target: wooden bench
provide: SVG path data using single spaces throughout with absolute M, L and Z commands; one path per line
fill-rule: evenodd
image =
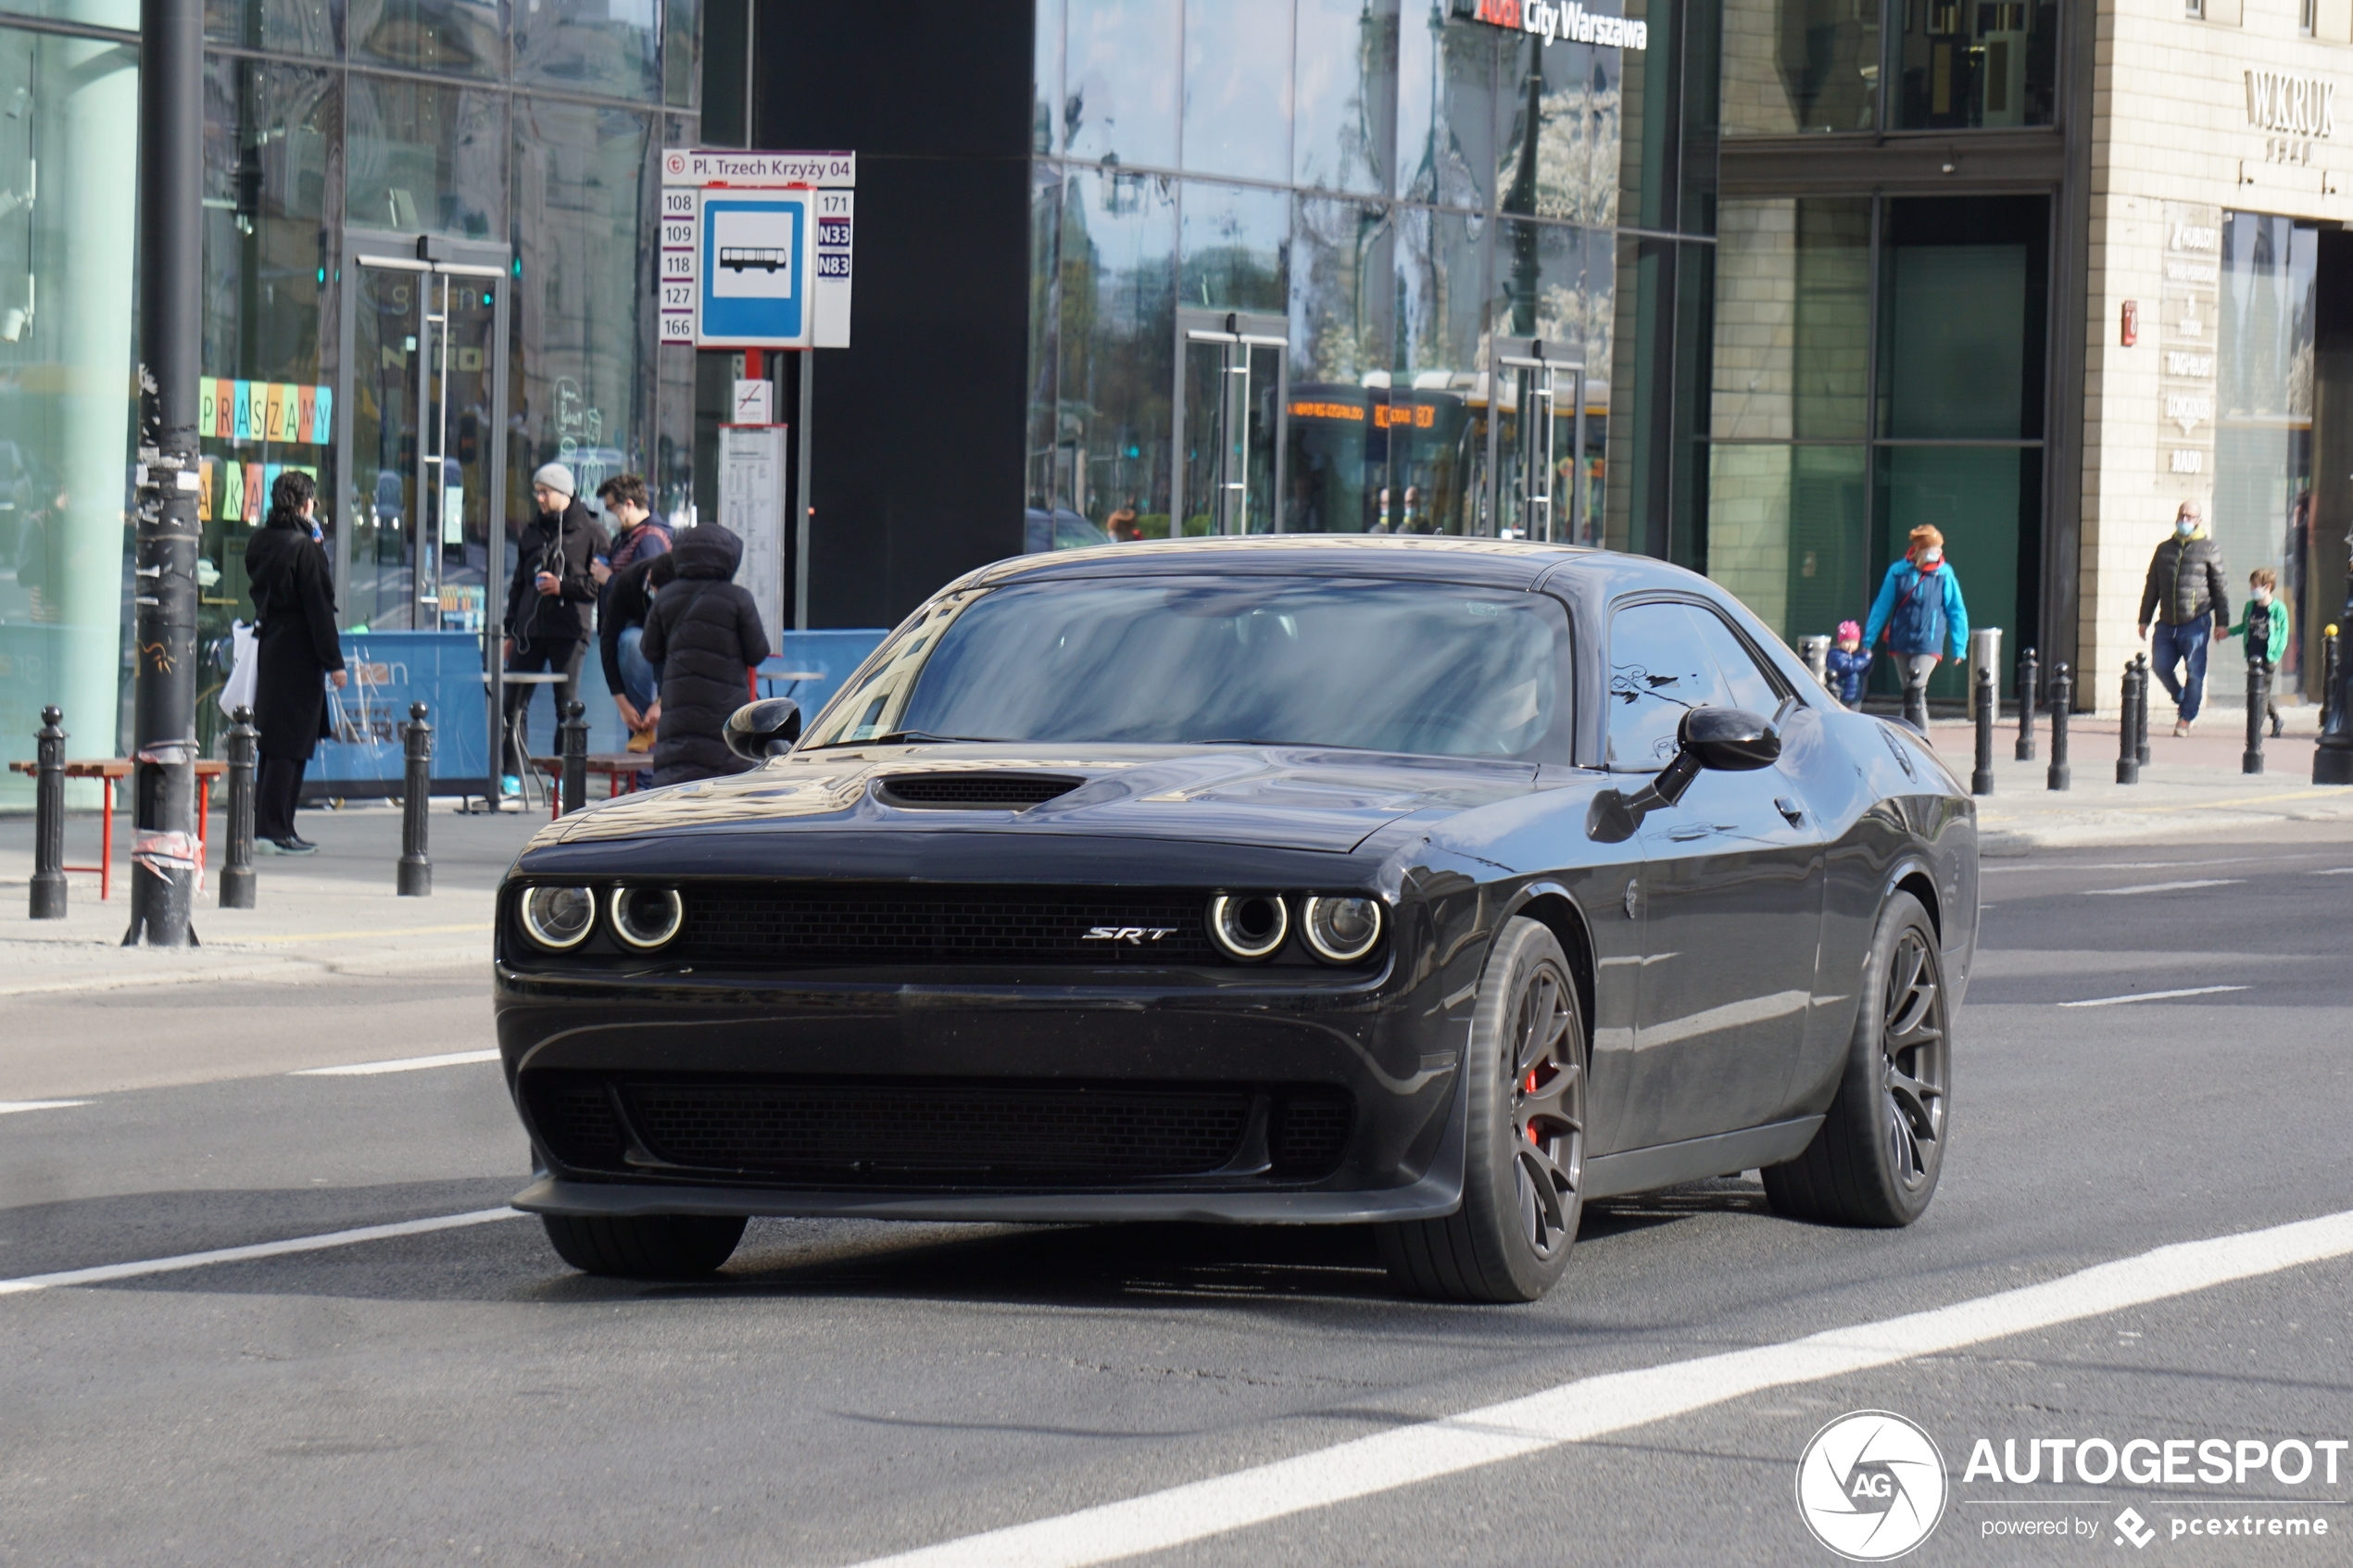
M 94 872 L 100 875 L 102 902 L 110 897 L 113 832 L 118 781 L 128 777 L 135 766 L 130 759 L 102 759 L 67 761 L 62 771 L 68 779 L 100 779 L 104 787 L 101 861 L 96 865 L 63 865 L 62 871 L 85 873 Z M 224 774 L 227 763 L 219 759 L 198 759 L 195 763 L 198 794 L 196 816 L 199 850 L 199 868 L 202 864 L 202 847 L 207 843 L 207 825 L 211 781 Z M 38 778 L 38 761 L 21 760 L 9 763 L 11 772 Z

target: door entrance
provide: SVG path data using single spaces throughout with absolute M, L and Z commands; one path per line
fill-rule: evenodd
M 1181 457 L 1173 475 L 1171 516 L 1182 535 L 1239 534 L 1276 532 L 1285 475 L 1288 392 L 1288 323 L 1283 317 L 1185 309 L 1177 312 L 1179 358 L 1174 413 Z
M 1598 520 L 1589 508 L 1590 490 L 1583 481 L 1587 438 L 1585 370 L 1581 361 L 1558 357 L 1559 349 L 1538 339 L 1496 339 L 1490 416 L 1491 470 L 1496 484 L 1495 520 L 1499 537 L 1581 545 L 1599 543 Z
M 504 431 L 508 247 L 354 232 L 346 258 L 338 447 L 345 489 L 336 563 L 337 596 L 346 629 L 483 632 L 496 621 L 503 579 Z

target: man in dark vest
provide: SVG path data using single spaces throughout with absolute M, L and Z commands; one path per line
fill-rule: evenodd
M 2153 618 L 2157 629 L 2151 661 L 2159 680 L 2178 706 L 2174 736 L 2188 736 L 2200 709 L 2210 637 L 2226 634 L 2231 621 L 2221 552 L 2204 528 L 2198 503 L 2185 499 L 2179 507 L 2172 534 L 2155 550 L 2145 579 L 2138 618 L 2140 638 L 2149 641 Z M 2187 679 L 2176 679 L 2176 665 L 2183 666 Z

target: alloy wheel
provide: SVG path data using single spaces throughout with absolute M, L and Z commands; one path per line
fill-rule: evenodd
M 1525 982 L 1516 999 L 1512 1024 L 1514 1085 L 1512 1113 L 1515 1173 L 1522 1232 L 1539 1261 L 1548 1261 L 1573 1241 L 1582 1174 L 1584 1119 L 1584 1061 L 1565 975 L 1550 961 L 1539 965 Z
M 1941 1152 L 1948 1074 L 1948 1045 L 1944 1002 L 1923 934 L 1914 926 L 1904 930 L 1892 955 L 1882 1011 L 1882 1076 L 1885 1097 L 1886 1133 L 1894 1172 L 1907 1191 L 1916 1191 L 1933 1177 Z

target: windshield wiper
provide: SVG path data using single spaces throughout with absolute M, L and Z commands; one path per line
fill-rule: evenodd
M 1010 744 L 998 737 L 979 737 L 940 734 L 920 730 L 900 730 L 875 735 L 819 744 L 804 749 L 822 749 L 850 746 L 887 745 L 912 743 L 948 743 Z

